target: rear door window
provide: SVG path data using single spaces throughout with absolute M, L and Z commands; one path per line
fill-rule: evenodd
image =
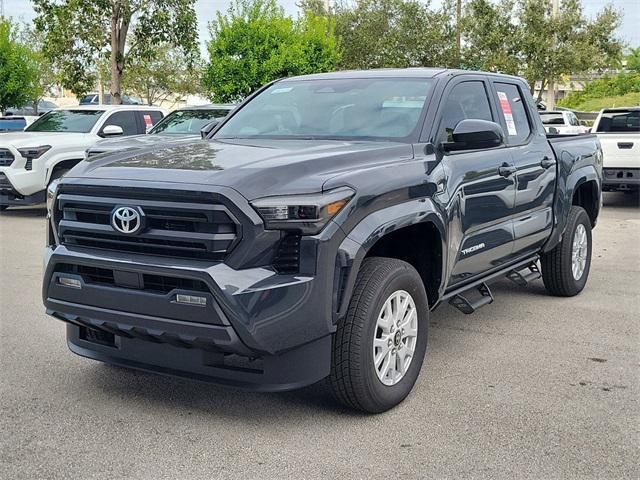
M 515 145 L 524 143 L 531 133 L 531 128 L 523 96 L 518 86 L 514 84 L 496 82 L 495 84 L 499 114 L 506 128 L 509 143 Z
M 163 117 L 162 112 L 153 110 L 154 111 L 143 111 L 139 112 L 140 117 L 142 126 L 144 131 L 141 133 L 148 133 Z

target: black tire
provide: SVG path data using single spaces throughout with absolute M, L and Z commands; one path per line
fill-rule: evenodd
M 581 292 L 585 286 L 588 278 L 592 254 L 592 241 L 591 222 L 585 210 L 578 206 L 572 206 L 569 213 L 566 229 L 561 242 L 552 250 L 544 254 L 541 259 L 542 276 L 545 287 L 549 293 L 555 296 L 571 297 Z M 581 276 L 575 280 L 572 270 L 572 253 L 574 236 L 579 225 L 583 225 L 586 231 L 587 247 L 586 263 Z
M 420 371 L 426 351 L 429 308 L 424 285 L 418 272 L 408 263 L 394 259 L 374 257 L 365 259 L 359 272 L 346 316 L 338 325 L 332 344 L 332 363 L 329 381 L 332 391 L 337 400 L 349 407 L 371 413 L 379 413 L 392 408 L 404 400 L 413 388 Z M 417 312 L 418 326 L 414 354 L 404 375 L 395 385 L 387 386 L 378 377 L 374 364 L 373 343 L 378 316 L 387 299 L 397 290 L 403 290 L 409 293 L 413 299 Z

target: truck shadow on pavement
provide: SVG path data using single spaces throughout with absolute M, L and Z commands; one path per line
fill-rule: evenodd
M 22 217 L 26 218 L 41 217 L 46 217 L 47 211 L 45 205 L 39 205 L 32 207 L 14 207 L 0 212 L 0 217 Z

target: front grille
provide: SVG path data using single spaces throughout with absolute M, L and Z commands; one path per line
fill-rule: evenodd
M 9 180 L 4 173 L 0 173 L 0 190 L 13 190 L 13 186 Z
M 208 193 L 169 190 L 108 188 L 100 187 L 77 187 L 63 186 L 57 198 L 56 221 L 59 237 L 62 244 L 153 255 L 200 259 L 223 260 L 240 238 L 241 226 L 225 205 Z M 119 206 L 137 207 L 144 213 L 145 225 L 136 235 L 124 235 L 111 226 L 111 213 Z
M 174 290 L 185 290 L 196 291 L 206 293 L 211 293 L 207 285 L 202 281 L 198 280 L 164 275 L 146 274 L 136 274 L 141 278 L 137 289 L 146 291 L 150 293 L 166 294 Z M 118 283 L 117 276 L 113 269 L 90 266 L 69 264 L 58 264 L 55 269 L 55 272 L 68 273 L 81 276 L 84 281 L 89 284 L 105 285 L 110 286 L 123 286 Z M 124 288 L 132 288 L 130 281 Z
M 0 148 L 0 166 L 9 166 L 14 162 L 15 158 L 13 154 L 10 150 L 2 148 Z

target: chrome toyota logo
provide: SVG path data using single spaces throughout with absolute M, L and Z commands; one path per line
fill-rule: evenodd
M 123 206 L 121 207 L 116 207 L 112 213 L 111 220 L 112 227 L 116 230 L 124 234 L 135 234 L 141 229 L 142 225 L 143 215 L 141 209 L 134 207 Z

